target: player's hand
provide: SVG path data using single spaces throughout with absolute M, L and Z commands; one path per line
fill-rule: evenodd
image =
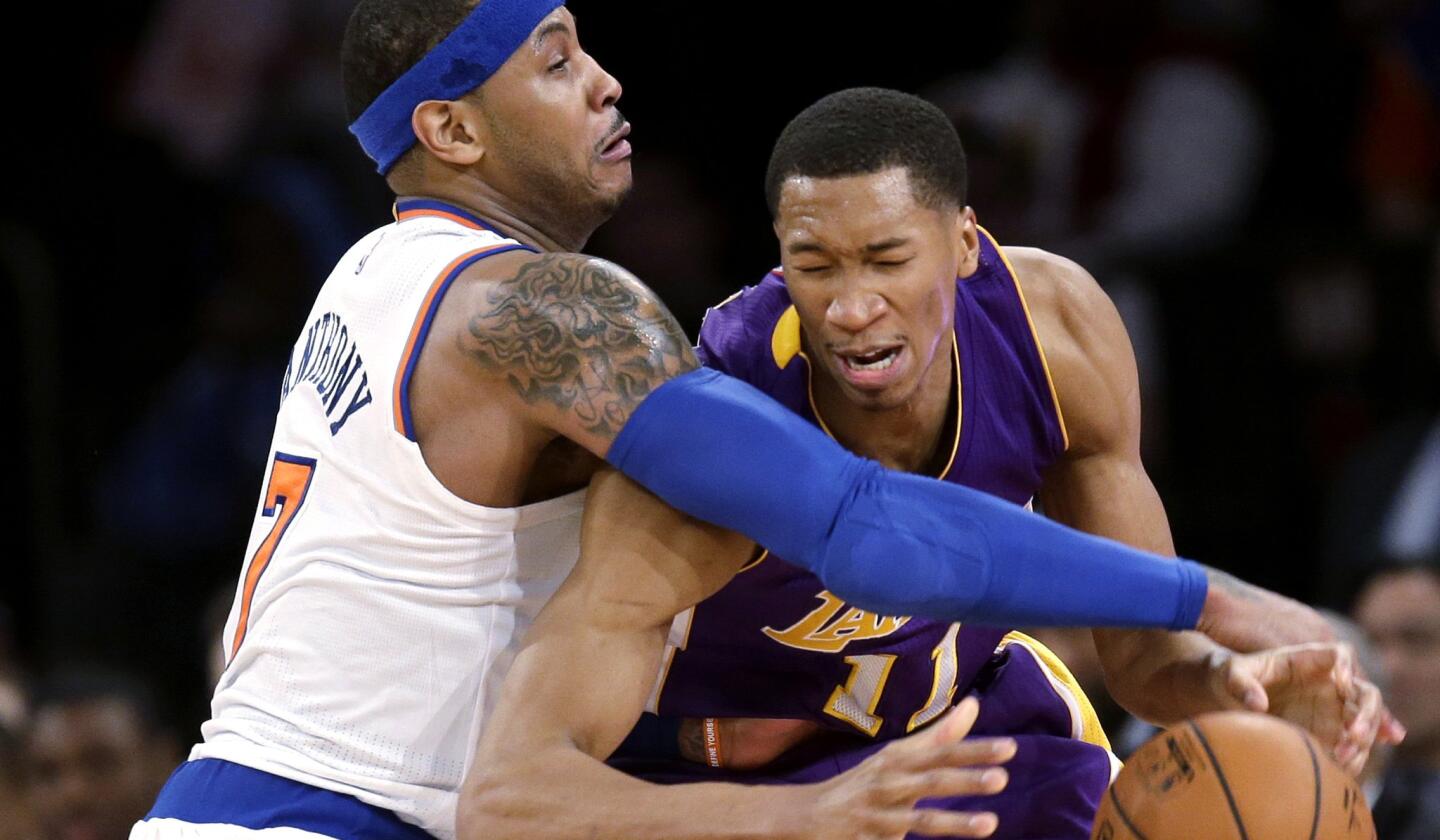
M 1397 744 L 1405 733 L 1385 707 L 1378 689 L 1360 673 L 1352 646 L 1344 644 L 1303 644 L 1250 654 L 1218 654 L 1211 672 L 1212 684 L 1231 707 L 1271 713 L 1307 729 L 1348 773 L 1358 777 L 1376 740 Z
M 1223 646 L 1242 653 L 1256 652 L 1290 645 L 1336 641 L 1334 630 L 1328 621 L 1314 609 L 1292 599 L 1249 584 L 1219 570 L 1206 568 L 1209 591 L 1196 629 Z
M 1006 738 L 964 740 L 978 713 L 978 701 L 968 697 L 931 727 L 893 743 L 848 772 L 817 786 L 819 793 L 808 821 L 815 840 L 900 840 L 908 834 L 929 837 L 986 838 L 998 828 L 998 818 L 989 812 L 961 812 L 915 807 L 922 798 L 997 794 L 1008 783 L 1008 773 L 998 766 L 1015 755 L 1016 742 Z
M 823 731 L 823 727 L 811 721 L 795 719 L 721 718 L 712 720 L 719 731 L 718 744 L 719 766 L 739 770 L 751 770 L 764 767 L 798 744 Z M 702 764 L 710 764 L 710 756 L 706 748 L 705 718 L 686 718 L 681 721 L 679 735 L 680 753 L 685 759 Z

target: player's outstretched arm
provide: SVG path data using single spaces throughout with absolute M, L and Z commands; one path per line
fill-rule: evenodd
M 890 471 L 856 456 L 758 390 L 714 371 L 698 369 L 686 338 L 654 294 L 627 271 L 601 260 L 570 254 L 508 254 L 472 268 L 500 274 L 468 283 L 448 296 L 466 313 L 454 340 L 471 371 L 507 398 L 514 412 L 539 428 L 577 441 L 685 513 L 747 534 L 777 554 L 816 573 L 827 587 L 854 604 L 878 613 L 1000 623 L 1191 628 L 1199 620 L 1207 583 L 1201 566 L 1164 559 L 1045 521 L 995 497 L 961 486 Z
M 1048 357 L 1067 424 L 1070 448 L 1047 473 L 1040 497 L 1047 515 L 1075 527 L 1164 555 L 1173 555 L 1173 543 L 1164 507 L 1140 459 L 1140 391 L 1133 352 L 1117 311 L 1093 279 L 1075 263 L 1032 249 L 1012 249 Z M 1375 687 L 1357 677 L 1349 650 L 1333 644 L 1310 644 L 1239 656 L 1199 634 L 1099 628 L 1094 635 L 1111 694 L 1132 713 L 1164 725 L 1206 711 L 1237 708 L 1276 712 L 1306 726 L 1343 761 L 1362 763 L 1384 714 Z M 1312 609 L 1209 569 L 1211 585 L 1201 628 L 1240 652 L 1334 639 L 1330 625 Z
M 695 838 L 902 838 L 907 832 L 924 836 L 985 837 L 995 829 L 995 816 L 916 809 L 919 798 L 999 792 L 1007 781 L 1003 770 L 993 767 L 1014 755 L 1012 740 L 963 740 L 977 710 L 971 700 L 937 725 L 889 747 L 859 767 L 824 784 L 772 787 L 709 783 L 661 787 L 629 777 L 601 763 L 635 724 L 654 680 L 665 633 L 672 616 L 718 589 L 750 556 L 749 542 L 676 513 L 619 475 L 606 472 L 596 477 L 587 500 L 580 562 L 530 630 L 503 687 L 462 790 L 458 827 L 462 840 L 573 838 L 656 840 Z

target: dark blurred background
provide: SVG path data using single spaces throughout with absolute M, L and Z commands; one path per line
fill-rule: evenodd
M 1373 568 L 1435 563 L 1440 530 L 1440 10 L 1438 0 L 1320 0 L 1301 4 L 1224 0 L 890 3 L 841 12 L 836 3 L 574 3 L 583 45 L 625 84 L 621 107 L 634 125 L 636 192 L 589 249 L 626 265 L 658 290 L 693 336 L 705 309 L 778 261 L 761 190 L 770 144 L 790 117 L 823 94 L 855 84 L 885 85 L 924 94 L 953 115 L 970 156 L 973 207 L 1001 243 L 1041 246 L 1081 261 L 1117 300 L 1135 342 L 1145 391 L 1147 463 L 1167 503 L 1181 552 L 1297 597 L 1346 611 Z M 259 488 L 286 355 L 318 286 L 349 243 L 390 218 L 390 195 L 345 130 L 337 51 L 351 0 L 122 0 L 101 5 L 26 7 L 36 22 L 13 28 L 5 62 L 9 200 L 0 205 L 0 317 L 19 397 L 11 401 L 5 574 L 0 577 L 0 727 L 22 732 L 29 687 L 54 670 L 95 662 L 149 680 L 179 741 L 192 742 L 208 707 L 207 644 L 229 606 Z M 1440 583 L 1436 586 L 1434 658 L 1440 662 Z

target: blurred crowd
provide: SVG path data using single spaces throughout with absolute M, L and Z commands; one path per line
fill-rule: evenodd
M 777 260 L 759 187 L 771 141 L 791 115 L 824 93 L 855 84 L 882 84 L 922 93 L 952 114 L 970 155 L 971 205 L 999 242 L 1042 246 L 1086 265 L 1117 302 L 1136 346 L 1144 391 L 1146 460 L 1167 503 L 1180 552 L 1338 613 L 1411 735 L 1397 751 L 1376 757 L 1367 787 L 1385 840 L 1440 836 L 1440 0 L 1334 0 L 1299 5 L 1222 0 L 1032 0 L 1007 5 L 892 3 L 891 13 L 862 27 L 819 4 L 727 4 L 725 14 L 667 4 L 667 36 L 638 35 L 637 11 L 574 0 L 584 43 L 627 87 L 620 105 L 635 125 L 636 193 L 588 249 L 627 266 L 657 289 L 693 335 L 705 308 L 758 278 Z M 349 243 L 389 218 L 390 196 L 344 129 L 337 46 L 352 0 L 149 0 L 107 5 L 74 34 L 67 124 L 11 163 L 12 200 L 0 209 L 1 318 L 21 376 L 8 458 L 12 550 L 0 588 L 0 838 L 119 839 L 199 732 L 257 494 L 287 352 L 318 286 Z M 1104 709 L 1121 750 L 1143 731 L 1106 703 L 1084 635 L 1047 633 Z M 12 107 L 41 109 L 48 88 L 22 85 Z

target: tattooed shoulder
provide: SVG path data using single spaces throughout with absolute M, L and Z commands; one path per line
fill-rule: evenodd
M 655 293 L 622 267 L 599 259 L 575 254 L 541 254 L 523 264 L 512 278 L 488 283 L 477 298 L 460 348 L 484 370 L 503 379 L 525 403 L 559 413 L 555 430 L 572 437 L 579 431 L 604 441 L 612 441 L 639 402 L 665 381 L 697 367 L 696 358 L 683 331 Z

